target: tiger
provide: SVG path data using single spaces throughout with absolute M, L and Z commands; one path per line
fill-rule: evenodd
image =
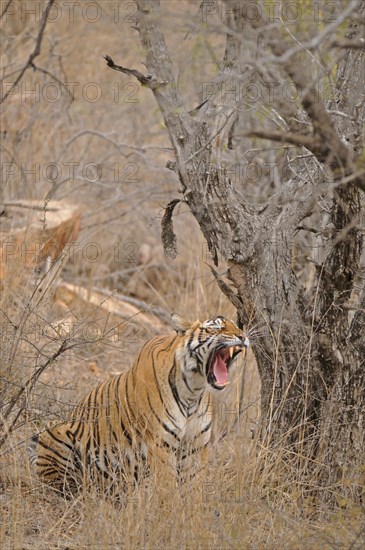
M 100 383 L 76 406 L 69 420 L 47 429 L 31 438 L 29 449 L 31 465 L 40 479 L 64 490 L 67 486 L 72 490 L 88 482 L 109 491 L 124 489 L 131 482 L 135 484 L 155 471 L 174 478 L 179 483 L 185 483 L 187 476 L 194 477 L 194 469 L 205 468 L 208 460 L 208 448 L 212 433 L 212 393 L 210 389 L 223 390 L 229 382 L 229 370 L 237 355 L 249 346 L 248 336 L 232 321 L 222 316 L 203 321 L 189 322 L 174 313 L 171 320 L 176 333 L 165 336 L 155 336 L 144 345 L 131 368 Z

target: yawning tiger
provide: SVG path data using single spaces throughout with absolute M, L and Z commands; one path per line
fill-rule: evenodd
M 31 463 L 43 480 L 57 484 L 61 487 L 79 485 L 88 480 L 107 489 L 137 481 L 155 469 L 172 473 L 180 479 L 186 478 L 187 472 L 193 476 L 192 464 L 196 462 L 206 463 L 212 423 L 212 401 L 209 386 L 217 390 L 223 390 L 228 383 L 229 369 L 237 354 L 249 345 L 247 337 L 233 322 L 221 316 L 202 322 L 189 323 L 176 315 L 172 315 L 176 335 L 154 337 L 143 346 L 132 368 L 96 386 L 75 409 L 69 421 L 59 424 L 32 438 L 30 446 Z

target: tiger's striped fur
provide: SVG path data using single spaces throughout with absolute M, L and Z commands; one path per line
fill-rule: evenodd
M 228 383 L 227 378 L 228 369 L 236 354 L 249 344 L 246 335 L 230 320 L 220 317 L 203 322 L 188 323 L 177 316 L 173 316 L 176 330 L 176 335 L 154 337 L 144 345 L 131 369 L 96 386 L 76 408 L 70 420 L 49 429 L 38 436 L 33 437 L 29 448 L 31 464 L 42 479 L 62 487 L 78 485 L 88 480 L 105 488 L 132 481 L 136 482 L 154 469 L 182 475 L 190 471 L 193 462 L 199 459 L 204 464 L 207 460 L 208 445 L 211 437 L 212 403 L 209 385 L 221 390 Z

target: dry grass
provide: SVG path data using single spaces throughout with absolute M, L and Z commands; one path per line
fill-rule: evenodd
M 268 466 L 260 453 L 239 433 L 225 439 L 213 452 L 208 474 L 194 493 L 182 496 L 153 478 L 146 487 L 126 497 L 121 508 L 90 493 L 83 497 L 65 500 L 30 476 L 24 458 L 17 453 L 6 460 L 6 470 L 3 475 L 1 500 L 2 516 L 0 539 L 3 548 L 152 548 L 284 548 L 361 548 L 363 543 L 363 535 L 354 541 L 362 526 L 361 510 L 350 504 L 345 508 L 312 516 L 310 508 L 306 506 L 300 491 L 300 474 L 290 481 L 285 477 L 286 469 L 278 457 Z
M 17 169 L 4 183 L 5 199 L 49 197 L 79 203 L 83 212 L 81 235 L 61 276 L 67 281 L 90 288 L 100 287 L 131 294 L 169 312 L 176 311 L 190 320 L 220 314 L 233 317 L 233 308 L 217 289 L 206 263 L 211 259 L 197 225 L 182 206 L 177 212 L 175 226 L 180 254 L 175 261 L 164 258 L 159 240 L 161 207 L 177 194 L 176 176 L 163 167 L 171 155 L 168 139 L 150 92 L 134 88 L 138 104 L 126 102 L 129 80 L 106 69 L 101 55 L 110 54 L 117 63 L 145 70 L 137 61 L 143 57 L 135 33 L 127 23 L 114 24 L 106 10 L 98 23 L 86 23 L 78 9 L 72 25 L 65 16 L 47 32 L 38 64 L 65 82 L 75 82 L 75 101 L 70 105 L 66 93 L 57 103 L 45 99 L 45 84 L 51 82 L 43 73 L 27 72 L 24 82 L 28 90 L 40 84 L 40 102 L 23 95 L 24 88 L 5 106 L 1 129 L 7 133 L 2 141 L 3 162 L 14 163 Z M 150 328 L 139 325 L 134 341 L 111 341 L 106 334 L 106 319 L 96 307 L 89 310 L 74 309 L 80 329 L 73 339 L 79 343 L 46 369 L 32 392 L 26 394 L 18 426 L 0 452 L 0 547 L 14 549 L 197 548 L 358 549 L 364 545 L 363 512 L 353 501 L 339 502 L 337 510 L 317 509 L 303 483 L 303 472 L 291 468 L 291 458 L 284 446 L 277 445 L 274 452 L 252 438 L 258 423 L 259 380 L 252 356 L 248 359 L 245 375 L 244 400 L 247 407 L 226 438 L 219 435 L 235 421 L 239 385 L 233 381 L 229 391 L 218 399 L 215 439 L 210 455 L 210 467 L 198 490 L 183 496 L 154 479 L 118 507 L 92 494 L 66 500 L 41 484 L 30 474 L 24 444 L 34 431 L 42 428 L 49 419 L 64 418 L 69 408 L 97 382 L 129 366 L 140 345 L 154 334 Z M 50 358 L 60 343 L 60 336 L 35 332 L 35 325 L 48 328 L 57 315 L 51 306 L 51 291 L 40 303 L 34 302 L 35 278 L 20 264 L 16 274 L 24 283 L 13 288 L 8 281 L 0 294 L 2 332 L 1 395 L 5 405 L 36 369 Z M 172 0 L 167 18 L 171 30 L 167 34 L 168 44 L 174 47 L 180 85 L 194 106 L 200 99 L 199 82 L 212 76 L 224 40 L 208 33 L 194 37 L 181 47 L 184 23 L 174 16 L 179 4 Z M 34 40 L 36 25 L 30 17 L 17 34 L 8 22 L 4 24 L 3 45 L 7 47 L 3 59 L 5 76 L 22 64 Z M 102 91 L 100 101 L 90 102 L 81 93 L 90 82 L 96 82 Z M 91 321 L 102 327 L 97 339 L 83 338 L 82 327 Z M 102 166 L 102 176 L 93 181 L 93 170 L 85 176 L 85 167 L 89 162 Z M 92 262 L 85 251 L 92 242 L 100 253 Z M 24 169 L 34 168 L 35 161 L 40 164 L 40 176 L 24 175 Z M 47 163 L 56 163 L 62 174 L 48 172 L 43 171 Z M 195 3 L 184 1 L 183 7 L 190 18 Z M 76 163 L 74 178 L 67 177 L 69 163 Z M 112 95 L 118 83 L 120 95 L 118 102 Z M 193 72 L 185 68 L 188 57 L 192 62 Z M 133 171 L 136 181 L 125 179 Z M 116 166 L 120 174 L 115 182 Z

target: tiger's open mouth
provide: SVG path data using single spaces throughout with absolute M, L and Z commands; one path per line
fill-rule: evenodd
M 213 388 L 221 390 L 229 383 L 228 378 L 228 371 L 231 364 L 236 356 L 242 351 L 243 347 L 237 346 L 231 346 L 217 351 L 212 354 L 209 364 L 207 377 L 208 381 Z

